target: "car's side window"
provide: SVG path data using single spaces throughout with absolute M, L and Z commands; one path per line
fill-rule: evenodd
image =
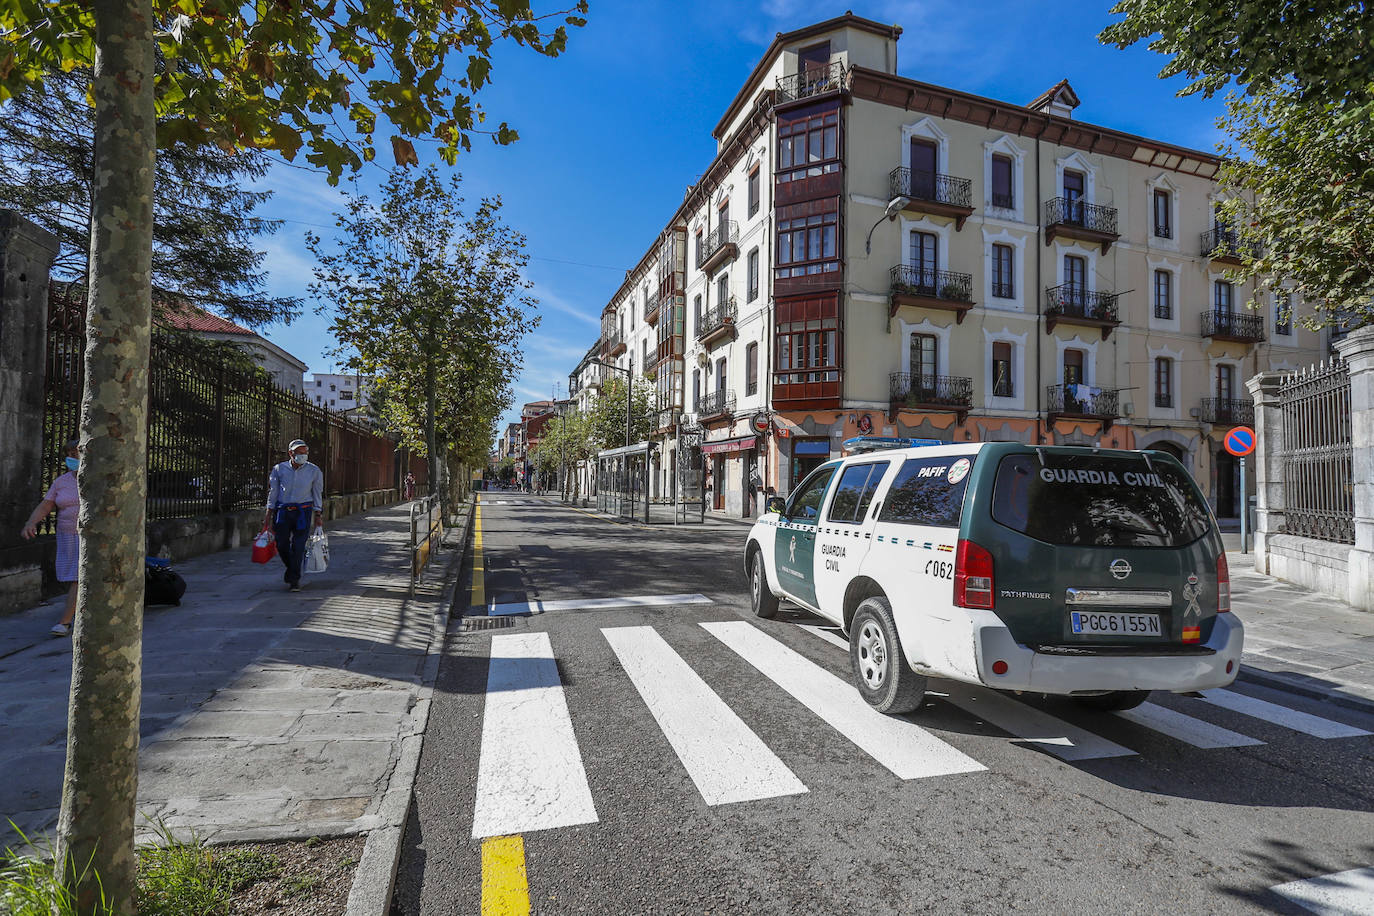
M 958 527 L 966 486 L 975 455 L 911 458 L 904 462 L 887 494 L 880 516 L 880 521 L 904 524 L 946 527 Z
M 862 521 L 877 485 L 888 467 L 887 462 L 850 465 L 842 474 L 827 514 L 827 521 L 841 523 L 858 523 Z
M 813 521 L 817 518 L 826 488 L 834 473 L 834 467 L 819 469 L 794 493 L 787 506 L 786 515 L 788 519 L 794 520 Z

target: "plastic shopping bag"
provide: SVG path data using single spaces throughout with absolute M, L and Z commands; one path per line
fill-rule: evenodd
M 252 563 L 263 564 L 270 562 L 277 554 L 274 533 L 265 527 L 255 539 L 252 550 Z
M 306 554 L 303 565 L 303 571 L 309 573 L 319 573 L 327 570 L 329 561 L 329 550 L 327 537 L 322 527 L 316 527 L 308 540 L 306 548 Z

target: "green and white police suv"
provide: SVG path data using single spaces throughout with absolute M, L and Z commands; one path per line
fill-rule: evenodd
M 823 465 L 801 482 L 786 502 L 775 498 L 749 533 L 745 557 L 754 614 L 772 618 L 783 598 L 816 612 L 848 632 L 854 682 L 865 699 L 878 710 L 897 714 L 920 706 L 928 675 L 1004 689 L 1071 696 L 1102 709 L 1127 709 L 1142 703 L 1151 689 L 1184 692 L 1229 685 L 1237 675 L 1244 631 L 1230 610 L 1229 579 L 1224 550 L 1214 519 L 1190 476 L 1174 458 L 1161 452 L 996 443 L 917 445 L 921 440 L 860 438 L 844 443 L 855 454 Z

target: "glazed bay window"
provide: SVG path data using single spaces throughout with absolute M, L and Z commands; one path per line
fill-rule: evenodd
M 991 293 L 993 297 L 1009 299 L 1015 297 L 1013 275 L 1013 250 L 1011 246 L 1002 244 L 993 244 L 992 249 L 992 288 Z
M 1172 319 L 1172 278 L 1170 272 L 1163 270 L 1155 270 L 1153 275 L 1154 281 L 1153 286 L 1154 318 L 1167 320 Z
M 776 379 L 779 384 L 795 384 L 838 381 L 837 329 L 833 327 L 811 327 L 809 322 L 797 322 L 779 326 L 777 338 Z
M 780 212 L 785 215 L 778 221 L 778 251 L 775 278 L 781 280 L 791 278 L 839 271 L 837 247 L 838 227 L 838 213 L 834 212 L 815 215 L 784 218 L 788 211 L 804 209 L 800 207 L 789 207 Z
M 838 143 L 839 117 L 838 107 L 784 123 L 780 121 L 778 128 L 779 151 L 777 181 L 781 184 L 801 179 L 838 172 L 840 167 Z

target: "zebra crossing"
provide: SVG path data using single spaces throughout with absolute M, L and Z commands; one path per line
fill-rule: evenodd
M 472 836 L 482 838 L 598 822 L 598 816 L 557 665 L 555 648 L 547 632 L 492 635 Z M 810 791 L 782 757 L 769 747 L 654 626 L 601 627 L 600 633 L 705 804 L 714 806 L 800 795 Z M 748 621 L 701 622 L 698 626 L 723 646 L 727 663 L 734 659 L 775 686 L 899 779 L 974 778 L 988 767 L 909 717 L 893 717 L 874 712 L 846 681 Z M 1063 760 L 1075 762 L 1138 755 L 1134 750 L 1002 693 L 975 685 L 931 680 L 928 695 L 1008 734 L 1010 743 L 1037 749 Z M 1369 731 L 1230 690 L 1209 690 L 1198 696 L 1176 698 L 1181 706 L 1214 707 L 1323 741 L 1369 735 Z M 1260 746 L 1264 741 L 1163 705 L 1149 703 L 1114 715 L 1136 726 L 1203 750 Z M 847 652 L 847 645 L 837 630 L 806 625 L 800 628 Z

